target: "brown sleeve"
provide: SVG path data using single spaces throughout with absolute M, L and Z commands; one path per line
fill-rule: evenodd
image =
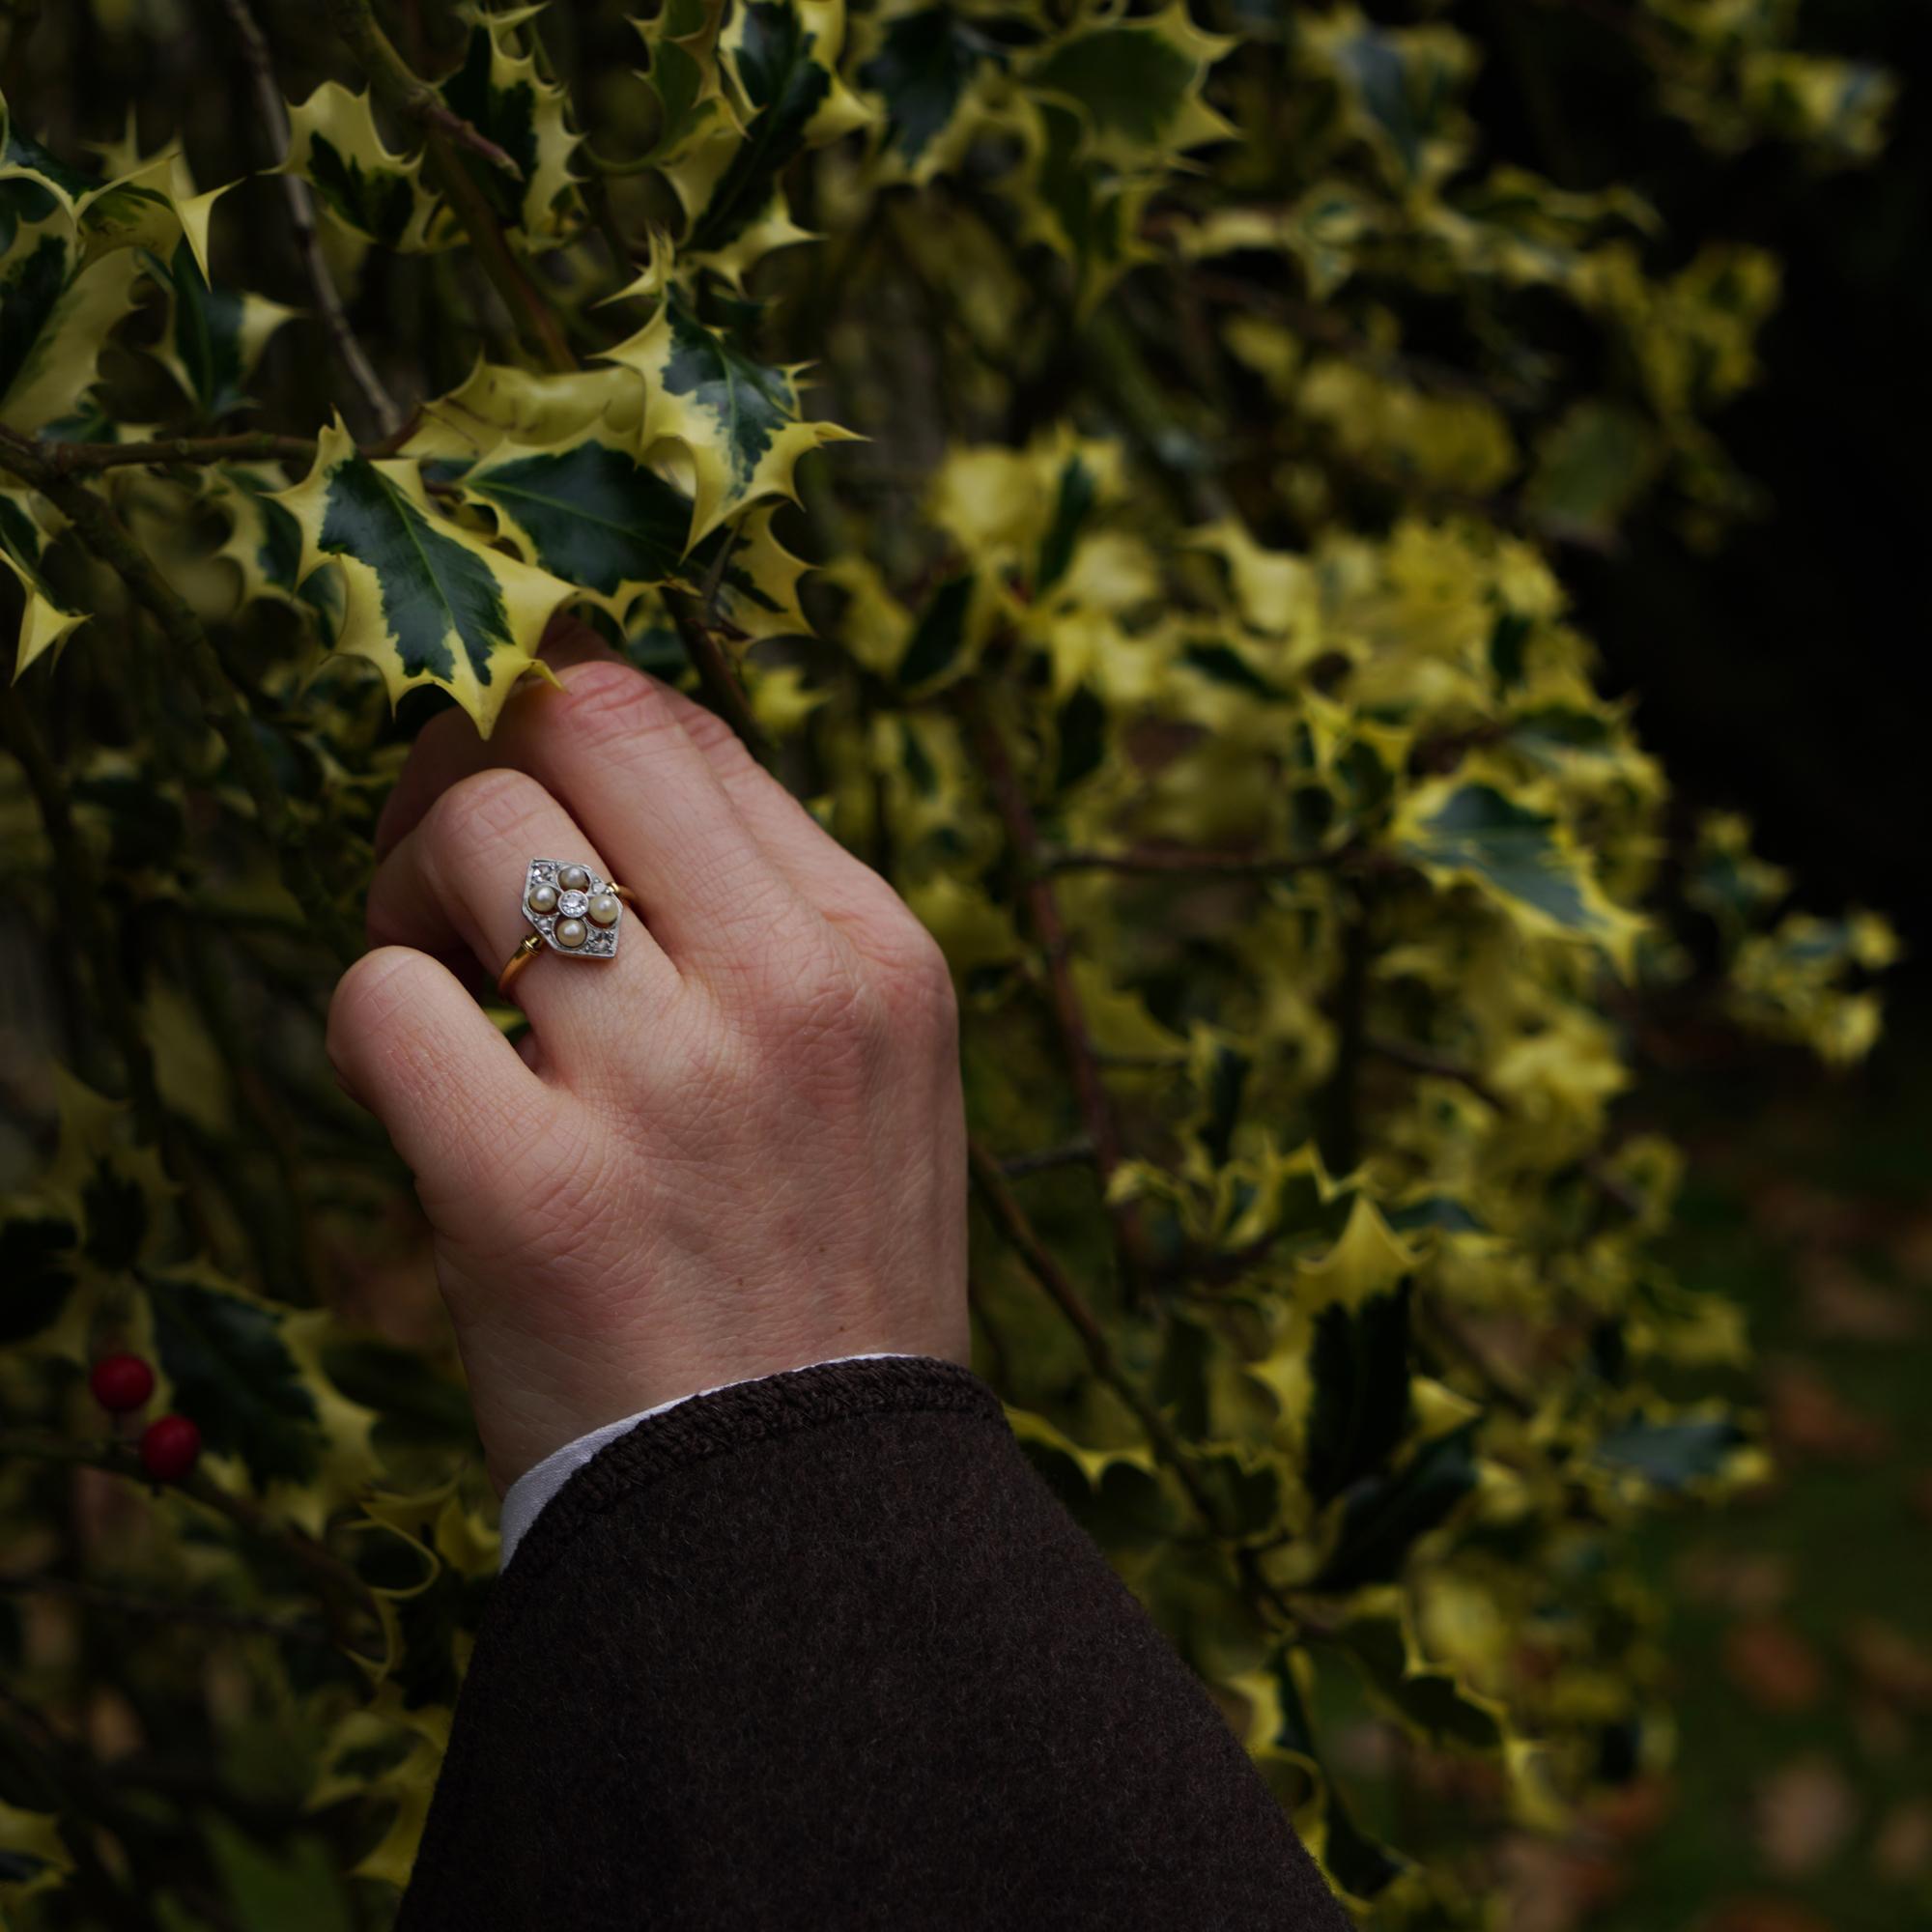
M 474 1653 L 398 1932 L 452 1928 L 965 1928 L 1176 1927 L 1345 1932 L 1348 1923 L 1282 1811 L 1203 1688 L 1027 1461 L 990 1386 L 960 1366 L 921 1357 L 822 1365 L 694 1398 L 609 1445 L 543 1509 L 496 1589 Z

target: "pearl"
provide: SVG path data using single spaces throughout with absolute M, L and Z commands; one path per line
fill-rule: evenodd
M 547 915 L 554 911 L 557 904 L 558 895 L 555 887 L 541 882 L 530 890 L 526 902 L 532 912 L 541 915 Z
M 557 943 L 564 948 L 573 950 L 582 947 L 587 936 L 587 928 L 582 921 L 574 919 L 565 919 L 558 922 L 554 930 Z
M 591 898 L 587 909 L 590 920 L 600 926 L 608 927 L 615 923 L 619 916 L 619 902 L 613 894 L 601 894 Z
M 583 892 L 589 890 L 590 876 L 587 868 L 582 866 L 573 865 L 561 867 L 557 876 L 559 886 L 566 891 Z

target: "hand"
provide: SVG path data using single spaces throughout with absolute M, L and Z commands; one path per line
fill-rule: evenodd
M 487 744 L 461 712 L 439 717 L 418 737 L 381 825 L 367 921 L 375 949 L 344 974 L 330 1009 L 327 1047 L 343 1085 L 381 1119 L 417 1180 L 494 1482 L 500 1488 L 579 1434 L 677 1395 L 840 1355 L 902 1350 L 971 1364 L 965 1280 L 965 1141 L 952 985 L 942 954 L 894 891 L 825 834 L 712 713 L 611 657 L 584 626 L 570 626 L 555 649 L 563 689 L 534 684 L 512 698 Z M 538 952 L 513 988 L 532 1024 L 520 1048 L 505 1040 L 458 976 L 495 980 L 528 928 L 519 905 L 530 858 L 579 860 L 633 893 L 614 959 L 580 962 Z

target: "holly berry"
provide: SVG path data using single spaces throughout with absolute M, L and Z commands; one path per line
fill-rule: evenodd
M 139 1454 L 144 1469 L 156 1482 L 179 1481 L 192 1469 L 199 1454 L 201 1439 L 197 1426 L 186 1416 L 171 1413 L 160 1417 L 147 1427 L 139 1441 Z
M 123 1352 L 104 1356 L 94 1365 L 90 1377 L 90 1390 L 101 1406 L 115 1413 L 123 1413 L 138 1409 L 146 1404 L 155 1389 L 155 1376 L 149 1364 L 138 1355 Z

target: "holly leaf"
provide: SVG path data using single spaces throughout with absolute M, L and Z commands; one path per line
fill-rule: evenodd
M 27 1810 L 0 1800 L 0 1906 L 14 1909 L 31 1897 L 60 1886 L 73 1868 L 73 1861 L 60 1833 L 59 1815 Z
M 824 443 L 854 439 L 839 426 L 800 419 L 792 372 L 756 361 L 724 334 L 703 326 L 674 295 L 640 332 L 607 353 L 607 358 L 638 372 L 645 382 L 645 435 L 676 440 L 690 455 L 694 471 L 694 513 L 688 542 L 696 545 L 745 503 L 774 494 L 795 498 L 793 472 L 800 456 Z
M 1183 152 L 1208 142 L 1231 138 L 1237 131 L 1201 98 L 1206 71 L 1237 43 L 1195 27 L 1184 0 L 1176 0 L 1165 12 L 1148 16 L 1083 24 L 1041 50 L 1020 70 L 1023 82 L 1034 95 L 1051 97 L 1077 109 L 1083 128 L 1077 150 L 1084 164 L 1123 170 L 1165 169 Z
M 500 530 L 528 561 L 579 588 L 621 621 L 639 588 L 677 577 L 692 521 L 692 498 L 613 441 L 594 438 L 537 448 L 507 441 L 466 473 L 461 486 L 465 497 L 495 511 Z
M 343 589 L 343 616 L 335 650 L 367 659 L 381 669 L 393 703 L 412 688 L 427 684 L 448 692 L 488 736 L 518 677 L 533 666 L 549 615 L 576 592 L 570 583 L 497 551 L 432 508 L 415 462 L 363 458 L 339 421 L 322 432 L 315 465 L 306 480 L 274 497 L 302 528 L 301 582 L 332 559 Z
M 772 530 L 781 505 L 757 505 L 695 548 L 685 561 L 684 576 L 696 586 L 715 581 L 711 606 L 724 625 L 751 639 L 812 634 L 799 598 L 799 582 L 812 566 L 786 550 Z
M 118 251 L 90 265 L 83 261 L 70 221 L 58 209 L 43 220 L 19 226 L 12 251 L 0 265 L 0 424 L 29 436 L 72 413 L 94 384 L 99 354 L 111 332 L 132 307 L 139 263 L 131 254 Z
M 1435 1747 L 1452 1746 L 1479 1753 L 1501 1752 L 1511 1736 L 1506 1706 L 1470 1689 L 1452 1668 L 1431 1662 L 1423 1652 L 1408 1601 L 1399 1589 L 1384 1587 L 1364 1592 L 1353 1604 L 1351 1616 L 1335 1634 L 1335 1639 L 1358 1668 L 1376 1702 L 1411 1732 Z
M 715 48 L 724 11 L 702 0 L 667 0 L 656 15 L 648 20 L 631 20 L 649 55 L 645 83 L 657 104 L 657 136 L 644 158 L 666 169 L 690 155 L 701 139 L 722 136 L 727 143 L 743 138 L 745 131 L 724 90 Z
M 1609 901 L 1598 884 L 1588 861 L 1556 812 L 1540 808 L 1540 794 L 1472 760 L 1458 774 L 1419 788 L 1403 803 L 1394 831 L 1399 848 L 1439 885 L 1471 884 L 1528 933 L 1598 944 L 1627 972 L 1645 921 Z
M 376 127 L 369 95 L 355 95 L 331 80 L 319 86 L 304 102 L 289 107 L 291 145 L 278 172 L 298 174 L 309 182 L 328 215 L 356 235 L 399 252 L 421 252 L 440 243 L 430 239 L 430 225 L 440 203 L 420 183 L 421 157 L 397 156 L 386 148 Z
M 439 88 L 447 105 L 511 157 L 522 174 L 518 181 L 486 157 L 467 149 L 458 150 L 461 161 L 476 181 L 500 220 L 537 239 L 555 239 L 565 228 L 558 205 L 575 181 L 569 163 L 578 139 L 566 125 L 566 90 L 542 78 L 533 56 L 517 54 L 509 40 L 521 16 L 481 14 L 474 17 L 463 63 Z M 461 226 L 450 216 L 452 241 L 461 237 Z
M 946 138 L 982 65 L 1001 71 L 1008 65 L 1008 52 L 977 27 L 970 18 L 947 5 L 904 5 L 902 0 L 882 22 L 876 52 L 857 70 L 860 84 L 878 93 L 886 109 L 882 148 L 921 183 L 946 164 L 956 142 Z
M 11 498 L 0 495 L 0 565 L 20 586 L 22 604 L 16 638 L 14 680 L 43 656 L 58 657 L 60 645 L 76 627 L 87 620 L 88 612 L 67 611 L 42 577 L 39 566 L 43 544 L 33 522 Z
M 156 355 L 208 420 L 250 405 L 244 386 L 271 335 L 298 311 L 265 298 L 208 282 L 185 240 L 165 266 L 156 259 L 150 270 L 167 293 L 168 314 Z
M 1478 1482 L 1473 1443 L 1475 1420 L 1420 1444 L 1396 1471 L 1359 1485 L 1345 1500 L 1332 1551 L 1311 1587 L 1322 1591 L 1349 1591 L 1366 1584 L 1394 1581 L 1417 1540 L 1443 1522 Z
M 642 421 L 644 390 L 635 371 L 618 365 L 560 373 L 535 372 L 479 359 L 458 387 L 425 404 L 422 422 L 404 446 L 404 454 L 428 462 L 473 463 L 506 440 L 536 446 L 570 440 L 596 427 L 634 444 Z
M 810 238 L 792 222 L 781 184 L 783 171 L 799 154 L 865 126 L 871 112 L 843 83 L 838 71 L 845 31 L 844 0 L 741 0 L 719 41 L 718 52 L 734 93 L 742 137 L 724 125 L 680 160 L 662 169 L 685 210 L 689 223 L 680 254 L 741 288 L 745 270 L 774 248 Z

